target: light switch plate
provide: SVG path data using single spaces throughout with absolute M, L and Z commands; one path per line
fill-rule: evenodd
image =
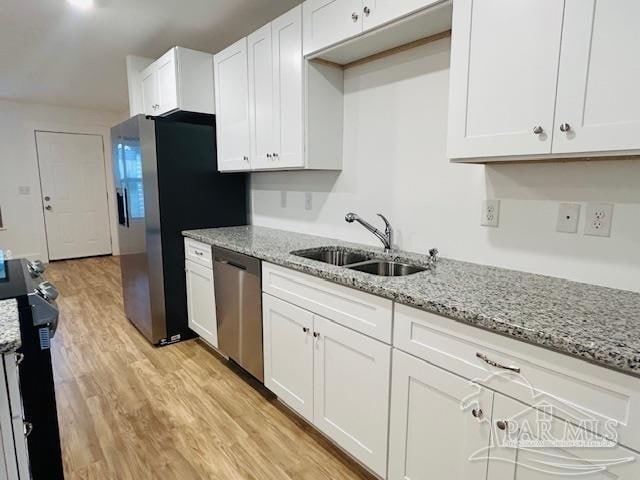
M 498 227 L 499 221 L 500 200 L 488 199 L 483 202 L 481 218 L 481 225 L 484 226 Z
M 611 232 L 614 205 L 606 203 L 589 203 L 586 208 L 586 217 L 584 231 L 584 235 L 607 237 L 609 237 Z
M 577 233 L 581 206 L 580 204 L 562 203 L 559 205 L 556 232 L 569 233 Z

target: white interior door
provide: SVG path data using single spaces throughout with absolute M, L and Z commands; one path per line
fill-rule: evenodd
M 302 7 L 298 6 L 283 15 L 272 22 L 273 50 L 274 115 L 275 145 L 275 157 L 273 163 L 277 168 L 292 168 L 304 166 L 303 149 L 303 79 L 302 30 Z
M 640 37 L 638 26 L 640 15 L 640 2 L 636 0 L 566 0 L 562 42 L 553 146 L 553 153 L 640 150 L 640 63 L 637 53 L 640 49 Z
M 36 132 L 36 138 L 49 257 L 53 260 L 112 254 L 106 185 L 103 143 L 103 136 L 46 132 Z

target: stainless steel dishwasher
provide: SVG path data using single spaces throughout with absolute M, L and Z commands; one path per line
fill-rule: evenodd
M 214 262 L 214 282 L 218 331 L 218 344 L 219 350 L 237 363 L 257 379 L 264 382 L 262 323 L 261 282 L 261 265 L 258 259 L 214 246 L 213 250 Z

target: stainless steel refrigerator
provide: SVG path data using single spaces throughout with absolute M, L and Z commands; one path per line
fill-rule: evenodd
M 182 114 L 178 117 L 160 118 L 136 116 L 112 128 L 111 134 L 118 221 L 118 231 L 125 315 L 152 344 L 164 345 L 196 336 L 188 327 L 184 265 L 184 244 L 181 232 L 188 229 L 243 225 L 247 222 L 246 174 L 222 174 L 217 171 L 214 115 Z

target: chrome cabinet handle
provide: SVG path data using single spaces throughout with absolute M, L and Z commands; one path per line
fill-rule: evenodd
M 359 15 L 355 12 L 353 12 L 351 17 L 354 22 L 357 22 L 359 18 Z
M 565 133 L 571 130 L 571 126 L 567 123 L 562 123 L 559 128 L 561 132 L 563 132 Z
M 199 256 L 203 256 L 203 252 L 196 250 L 194 250 L 194 253 Z
M 272 158 L 272 155 L 269 153 L 267 153 L 266 156 L 268 159 Z
M 473 409 L 472 412 L 473 417 L 477 419 L 482 419 L 483 417 L 483 413 L 482 409 L 478 408 L 479 409 Z
M 16 365 L 20 365 L 23 362 L 24 358 L 24 354 L 22 353 L 17 353 L 16 356 Z
M 243 156 L 243 160 L 247 162 L 249 161 L 249 160 L 248 156 Z
M 48 211 L 52 211 L 52 207 L 51 205 L 47 205 L 46 207 L 45 205 L 45 209 Z
M 309 332 L 309 328 L 307 327 L 303 327 L 303 331 L 304 333 L 308 333 Z
M 367 6 L 365 6 L 363 10 L 365 15 L 368 16 L 370 15 L 371 11 L 369 7 Z
M 542 134 L 544 131 L 543 127 L 538 125 L 533 128 L 533 133 L 537 135 Z
M 482 360 L 486 363 L 494 367 L 503 369 L 511 371 L 516 373 L 520 373 L 522 371 L 519 367 L 504 365 L 497 362 L 488 358 L 486 355 L 479 352 L 477 352 L 475 356 L 479 358 Z
M 313 332 L 314 339 L 315 338 L 319 338 L 320 336 L 321 335 L 317 332 Z
M 273 157 L 275 158 L 280 156 L 279 155 L 278 153 L 273 153 Z
M 503 431 L 507 430 L 508 426 L 508 422 L 503 420 L 500 420 L 496 422 L 496 424 L 497 428 Z
M 30 422 L 25 421 L 24 424 L 24 436 L 27 437 L 32 433 L 33 429 L 33 424 Z

